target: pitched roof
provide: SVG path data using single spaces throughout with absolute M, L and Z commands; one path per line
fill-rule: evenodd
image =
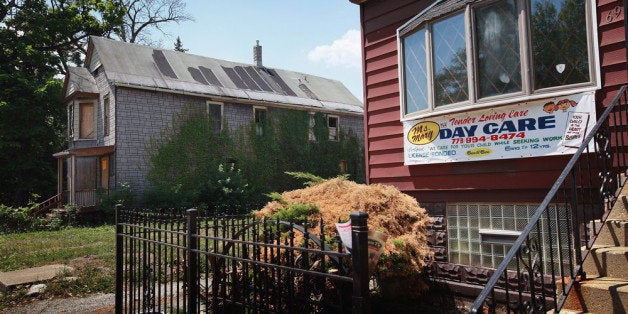
M 68 67 L 68 74 L 65 78 L 63 92 L 64 90 L 63 98 L 66 100 L 76 96 L 80 97 L 82 95 L 97 95 L 99 91 L 98 90 L 95 79 L 89 72 L 86 68 L 78 67 Z
M 109 79 L 113 84 L 144 88 L 156 88 L 180 92 L 281 104 L 286 104 L 309 108 L 363 114 L 363 104 L 339 81 L 291 71 L 263 67 L 200 56 L 186 53 L 117 41 L 100 37 L 91 37 L 86 63 L 92 71 L 102 65 Z

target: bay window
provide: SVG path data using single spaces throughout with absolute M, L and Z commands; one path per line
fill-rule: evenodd
M 408 118 L 445 110 L 450 111 L 507 103 L 517 99 L 539 98 L 553 94 L 594 88 L 598 85 L 596 75 L 597 56 L 594 47 L 596 41 L 593 29 L 592 3 L 587 0 L 523 0 L 469 1 L 455 0 L 451 1 L 438 1 L 429 9 L 420 14 L 398 29 L 401 98 L 402 116 Z

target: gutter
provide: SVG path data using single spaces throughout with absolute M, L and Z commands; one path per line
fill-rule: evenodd
M 354 111 L 332 110 L 323 108 L 324 102 L 317 100 L 321 103 L 321 107 L 313 107 L 296 104 L 288 105 L 280 103 L 271 102 L 234 97 L 230 97 L 211 95 L 200 93 L 156 87 L 136 85 L 125 83 L 113 82 L 113 86 L 126 88 L 152 91 L 159 92 L 197 97 L 206 99 L 212 101 L 237 103 L 280 108 L 302 110 L 310 111 L 315 110 L 321 112 L 328 113 L 341 114 L 359 117 L 361 117 L 365 114 Z

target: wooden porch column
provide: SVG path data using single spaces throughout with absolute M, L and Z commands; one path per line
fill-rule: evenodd
M 58 177 L 57 184 L 57 194 L 61 194 L 60 201 L 60 206 L 64 206 L 63 188 L 63 184 L 64 180 L 63 175 L 63 164 L 64 158 L 57 158 L 57 163 L 58 163 L 57 167 L 58 169 L 57 173 Z

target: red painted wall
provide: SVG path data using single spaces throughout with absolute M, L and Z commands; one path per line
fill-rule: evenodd
M 473 202 L 484 201 L 507 202 L 535 202 L 541 200 L 566 164 L 569 156 L 542 157 L 489 161 L 407 166 L 403 166 L 403 129 L 400 121 L 398 59 L 396 29 L 433 2 L 408 0 L 390 1 L 367 0 L 360 5 L 364 62 L 363 69 L 365 92 L 365 141 L 367 164 L 367 179 L 369 183 L 381 183 L 390 184 L 417 198 L 419 202 L 451 202 L 456 201 Z M 598 108 L 608 105 L 620 86 L 627 83 L 624 19 L 622 1 L 599 0 L 597 4 L 599 46 L 603 89 L 596 93 Z

